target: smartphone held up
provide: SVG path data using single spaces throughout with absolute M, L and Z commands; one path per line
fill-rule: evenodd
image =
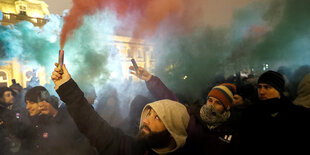
M 133 65 L 137 75 L 139 75 L 138 65 L 137 64 L 134 58 L 132 58 L 131 61 Z

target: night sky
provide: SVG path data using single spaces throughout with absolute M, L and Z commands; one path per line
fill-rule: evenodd
M 46 2 L 49 7 L 48 7 L 51 14 L 59 14 L 61 15 L 64 10 L 69 9 L 72 7 L 72 0 L 44 0 L 42 1 Z

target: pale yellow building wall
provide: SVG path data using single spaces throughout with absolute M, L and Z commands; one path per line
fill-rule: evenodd
M 8 13 L 19 14 L 20 10 L 19 5 L 25 5 L 26 7 L 26 14 L 31 17 L 45 18 L 44 17 L 45 15 L 49 15 L 50 13 L 48 9 L 48 5 L 45 2 L 37 0 L 27 0 L 23 1 L 11 0 L 0 0 L 0 11 L 2 11 L 4 13 Z
M 28 2 L 27 5 L 27 15 L 31 17 L 35 17 L 44 18 L 45 15 L 49 15 L 50 14 L 48 9 L 48 5 L 46 3 L 42 1 L 32 0 L 25 0 Z
M 22 84 L 24 80 L 23 79 L 22 71 L 21 70 L 21 66 L 19 62 L 18 64 L 18 59 L 16 58 L 14 58 L 12 62 L 11 60 L 12 66 L 12 74 L 13 72 L 12 77 L 13 78 L 17 81 L 16 82 L 21 84 L 21 82 Z
M 0 0 L 0 11 L 4 12 L 5 13 L 10 13 L 17 14 L 15 5 L 15 1 L 13 0 Z

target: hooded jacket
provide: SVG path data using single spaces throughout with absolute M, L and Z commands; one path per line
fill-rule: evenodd
M 302 80 L 299 85 L 298 88 L 298 95 L 294 101 L 294 104 L 297 105 L 305 107 L 309 109 L 310 109 L 310 74 L 307 74 Z
M 60 86 L 57 92 L 61 99 L 67 106 L 68 111 L 75 122 L 79 129 L 89 140 L 92 145 L 97 148 L 97 149 L 100 154 L 126 155 L 130 155 L 157 154 L 152 149 L 148 147 L 136 138 L 129 136 L 125 134 L 119 129 L 112 127 L 103 119 L 98 115 L 90 104 L 86 100 L 83 93 L 72 78 L 68 81 Z M 158 116 L 167 124 L 167 128 L 176 141 L 177 147 L 171 150 L 168 150 L 169 154 L 182 154 L 179 148 L 185 143 L 186 135 L 185 130 L 183 132 L 183 127 L 180 131 L 173 127 L 175 125 L 180 126 L 187 124 L 188 124 L 189 116 L 187 116 L 187 112 L 185 106 L 177 106 L 171 105 L 177 103 L 165 104 L 160 106 L 154 103 L 154 110 L 158 112 Z M 172 123 L 180 120 L 180 118 L 184 118 L 183 123 Z M 173 112 L 178 111 L 179 114 L 172 114 L 171 108 L 176 108 Z M 170 108 L 170 114 L 162 114 L 168 112 Z M 158 151 L 158 153 L 162 153 L 164 154 L 167 152 L 162 152 Z M 178 116 L 178 118 L 174 119 L 175 116 Z M 146 116 L 143 114 L 143 118 Z M 184 126 L 184 130 L 187 127 Z M 182 113 L 185 115 L 184 117 Z
M 159 154 L 165 154 L 176 151 L 178 149 L 184 145 L 186 141 L 187 135 L 186 129 L 189 121 L 190 117 L 188 114 L 187 109 L 185 106 L 180 103 L 170 100 L 164 99 L 166 100 L 160 100 L 149 104 L 144 107 L 141 117 L 140 122 L 140 127 L 142 126 L 142 122 L 146 116 L 147 114 L 147 108 L 150 107 L 155 111 L 175 141 L 176 143 L 176 147 L 174 148 L 162 149 L 158 150 L 154 149 L 152 150 Z

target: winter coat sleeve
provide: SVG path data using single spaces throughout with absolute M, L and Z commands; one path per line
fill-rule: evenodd
M 60 86 L 57 92 L 63 102 L 67 104 L 67 109 L 80 131 L 87 137 L 92 145 L 97 148 L 98 152 L 102 154 L 130 154 L 132 151 L 135 142 L 133 138 L 128 136 L 124 134 L 118 129 L 112 127 L 103 119 L 98 115 L 90 104 L 86 100 L 83 93 L 74 81 L 75 80 L 71 79 L 64 84 Z
M 178 99 L 174 93 L 166 87 L 164 83 L 157 77 L 156 76 L 152 76 L 150 80 L 146 82 L 147 87 L 150 92 L 157 100 L 168 99 L 175 101 L 178 101 Z

